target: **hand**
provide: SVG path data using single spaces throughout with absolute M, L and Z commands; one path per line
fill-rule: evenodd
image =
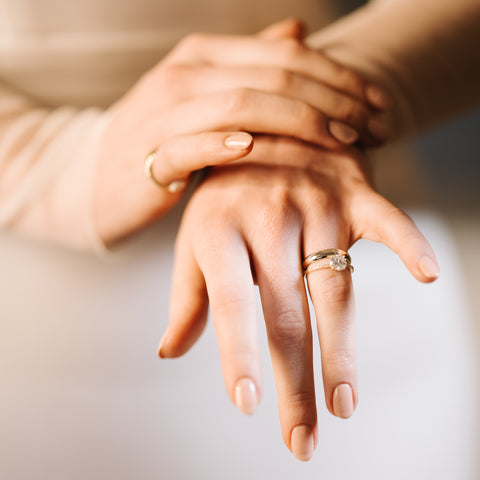
M 176 244 L 169 324 L 159 348 L 160 357 L 176 357 L 185 353 L 197 340 L 205 326 L 209 301 L 219 346 L 225 383 L 229 396 L 242 412 L 252 414 L 260 401 L 261 383 L 256 321 L 255 282 L 259 288 L 277 389 L 280 420 L 284 442 L 298 459 L 309 460 L 317 441 L 316 409 L 312 355 L 312 337 L 302 261 L 306 255 L 328 247 L 346 250 L 360 238 L 381 242 L 397 253 L 415 278 L 422 282 L 431 282 L 438 276 L 438 266 L 432 248 L 408 216 L 373 190 L 367 178 L 365 160 L 358 151 L 332 152 L 286 138 L 259 137 L 251 154 L 242 161 L 213 169 L 191 198 L 184 215 Z M 358 401 L 354 331 L 354 301 L 350 270 L 336 271 L 325 269 L 308 273 L 308 288 L 314 307 L 319 334 L 326 405 L 332 414 L 345 419 L 352 414 Z
M 360 132 L 365 138 L 371 138 L 367 131 L 369 120 L 374 111 L 365 96 L 369 89 L 358 75 L 337 65 L 320 53 L 308 49 L 294 38 L 285 38 L 299 23 L 288 22 L 268 28 L 261 37 L 226 37 L 194 34 L 180 43 L 165 60 L 144 76 L 125 97 L 112 107 L 110 121 L 103 139 L 93 191 L 95 223 L 100 237 L 108 244 L 155 220 L 171 208 L 182 196 L 160 190 L 143 175 L 142 163 L 152 148 L 161 147 L 155 167 L 158 180 L 165 185 L 173 180 L 188 178 L 190 172 L 206 166 L 231 161 L 247 154 L 251 147 L 251 142 L 234 151 L 225 148 L 223 131 L 235 133 L 246 131 L 291 136 L 332 149 L 341 149 L 357 140 Z M 197 156 L 197 148 L 201 149 L 203 155 Z

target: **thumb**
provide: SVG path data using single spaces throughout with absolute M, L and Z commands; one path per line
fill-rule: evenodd
M 273 40 L 273 39 L 292 38 L 299 40 L 303 40 L 304 36 L 305 25 L 303 21 L 295 18 L 290 18 L 278 22 L 271 25 L 259 32 L 258 36 L 264 39 L 268 39 Z

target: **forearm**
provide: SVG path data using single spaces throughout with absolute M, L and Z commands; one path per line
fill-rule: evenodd
M 32 236 L 62 243 L 82 249 L 102 248 L 92 221 L 91 186 L 101 137 L 106 121 L 106 115 L 98 109 L 78 110 L 68 107 L 52 110 L 43 108 L 4 86 L 0 90 L 0 227 L 12 229 Z
M 391 112 L 393 125 L 399 135 L 410 133 L 442 120 L 480 101 L 480 49 L 480 3 L 476 0 L 457 0 L 453 2 L 434 0 L 386 0 L 376 1 L 308 38 L 309 44 L 320 49 L 339 62 L 356 70 L 389 91 L 396 103 Z

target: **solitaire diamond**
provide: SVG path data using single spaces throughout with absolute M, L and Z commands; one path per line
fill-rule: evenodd
M 333 270 L 340 271 L 344 270 L 348 267 L 348 263 L 344 255 L 342 255 L 336 254 L 338 255 L 333 255 L 330 259 L 330 266 Z

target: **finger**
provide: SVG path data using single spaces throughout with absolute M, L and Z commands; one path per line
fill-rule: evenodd
M 211 244 L 199 253 L 199 263 L 204 274 L 207 286 L 212 316 L 218 342 L 225 385 L 231 399 L 240 411 L 246 414 L 254 414 L 260 401 L 261 387 L 260 361 L 258 348 L 255 291 L 250 266 L 249 257 L 241 235 L 233 230 L 228 233 L 223 225 L 223 233 L 221 242 L 216 245 Z
M 205 34 L 193 34 L 182 41 L 168 60 L 178 63 L 209 63 L 214 65 L 261 66 L 277 66 L 297 72 L 326 84 L 333 88 L 344 92 L 361 100 L 365 100 L 365 83 L 359 74 L 335 62 L 320 52 L 315 51 L 310 49 L 296 39 L 286 38 L 276 40 L 245 36 L 228 36 Z
M 304 36 L 304 31 L 305 27 L 304 22 L 298 19 L 293 18 L 289 18 L 275 23 L 262 30 L 258 35 L 260 38 L 267 39 L 294 38 L 298 40 L 302 40 Z
M 189 234 L 180 229 L 176 243 L 170 302 L 169 324 L 163 336 L 158 349 L 158 355 L 162 358 L 172 358 L 180 356 L 187 352 L 199 338 L 205 327 L 207 320 L 208 304 L 207 293 L 204 279 L 191 250 L 189 240 Z
M 323 268 L 307 273 L 306 278 L 311 299 L 314 307 L 320 345 L 325 399 L 328 410 L 339 418 L 349 418 L 353 413 L 358 401 L 358 392 L 355 353 L 354 300 L 350 269 L 336 271 L 329 268 Z M 347 240 L 338 234 L 338 220 L 334 217 L 330 222 L 328 215 L 308 218 L 304 226 L 304 252 L 308 255 L 324 249 L 336 248 L 347 251 Z M 329 264 L 329 260 L 317 262 L 317 266 L 325 266 Z
M 218 165 L 241 158 L 249 153 L 254 145 L 252 136 L 244 132 L 206 132 L 197 134 L 175 137 L 163 142 L 156 151 L 155 160 L 151 167 L 152 174 L 156 180 L 163 184 L 168 184 L 174 181 L 187 178 L 194 171 L 209 166 Z
M 199 97 L 185 102 L 167 111 L 161 111 L 156 117 L 156 121 L 149 123 L 147 127 L 152 141 L 165 140 L 172 137 L 185 135 L 208 131 L 236 130 L 292 137 L 331 149 L 343 149 L 346 144 L 353 143 L 358 137 L 353 130 L 353 136 L 344 134 L 341 141 L 334 138 L 328 127 L 328 118 L 316 108 L 306 103 L 275 94 L 267 93 L 245 88 L 241 88 Z M 352 129 L 345 124 L 346 129 Z
M 373 135 L 369 128 L 372 119 L 374 128 L 375 138 L 381 141 L 388 139 L 381 129 L 383 124 L 381 120 L 372 118 L 373 112 L 366 107 L 365 103 L 302 75 L 279 67 L 243 67 L 233 66 L 227 67 L 206 65 L 202 66 L 184 65 L 170 66 L 170 74 L 176 83 L 183 86 L 183 98 L 186 99 L 215 92 L 243 87 L 281 95 L 307 103 L 318 109 L 327 116 L 353 128 L 364 136 Z
M 367 197 L 363 197 L 354 202 L 356 206 L 355 214 L 357 229 L 360 237 L 382 243 L 398 254 L 402 261 L 416 279 L 427 284 L 437 279 L 440 273 L 438 262 L 431 246 L 410 217 L 379 194 L 368 192 Z
M 279 219 L 272 217 L 267 210 L 264 215 L 266 224 L 274 224 L 276 228 L 270 235 L 269 239 L 259 238 L 253 241 L 251 250 L 255 252 L 253 261 L 261 297 L 277 391 L 280 420 L 284 442 L 297 459 L 305 461 L 311 459 L 316 443 L 317 416 L 316 411 L 313 366 L 312 339 L 309 313 L 302 273 L 298 263 L 300 227 L 296 219 L 285 216 Z

